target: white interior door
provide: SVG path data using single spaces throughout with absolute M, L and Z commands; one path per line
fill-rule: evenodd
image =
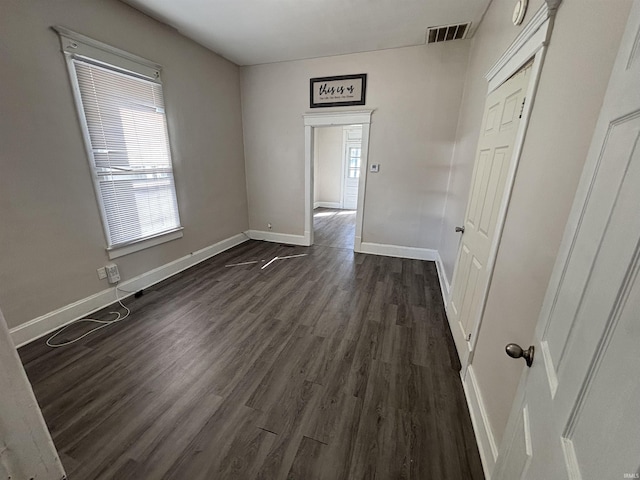
M 353 210 L 357 209 L 358 189 L 362 159 L 362 127 L 346 127 L 344 131 L 345 146 L 344 150 L 343 173 L 343 193 L 342 208 Z
M 494 479 L 550 479 L 559 480 L 640 478 L 640 270 L 640 0 L 636 0 L 621 45 L 564 238 L 544 303 L 533 343 L 536 351 L 532 368 L 525 370 L 497 462 Z
M 470 352 L 471 333 L 480 316 L 485 288 L 489 280 L 490 273 L 487 265 L 491 248 L 497 234 L 497 228 L 500 206 L 505 194 L 507 175 L 513 158 L 513 154 L 523 103 L 530 77 L 531 65 L 530 63 L 488 95 L 483 118 L 475 163 L 470 196 L 464 220 L 464 231 L 458 253 L 447 312 L 458 352 L 464 365 Z

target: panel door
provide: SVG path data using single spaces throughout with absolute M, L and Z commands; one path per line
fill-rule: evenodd
M 361 147 L 359 143 L 357 144 L 347 145 L 346 160 L 346 167 L 344 183 L 344 191 L 343 208 L 353 210 L 357 208 L 358 189 L 358 185 L 360 173 L 361 161 Z
M 357 210 L 358 190 L 362 156 L 361 140 L 362 134 L 361 128 L 345 128 L 345 140 L 343 178 L 343 190 L 342 209 Z
M 494 478 L 507 480 L 520 479 L 589 480 L 640 478 L 640 136 L 640 0 L 636 0 L 621 45 L 562 245 L 542 310 L 533 345 L 536 350 L 533 366 L 524 373 L 496 466 Z
M 458 253 L 447 312 L 458 352 L 464 364 L 470 351 L 471 334 L 481 312 L 484 290 L 487 284 L 489 275 L 487 264 L 491 247 L 497 233 L 498 216 L 501 203 L 505 194 L 507 174 L 512 161 L 513 151 L 526 92 L 530 77 L 531 65 L 529 64 L 488 95 L 485 107 L 469 199 L 464 221 L 464 230 Z

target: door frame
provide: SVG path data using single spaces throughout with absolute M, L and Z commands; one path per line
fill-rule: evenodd
M 308 113 L 303 115 L 305 131 L 305 215 L 304 231 L 305 241 L 306 246 L 314 245 L 313 215 L 314 193 L 314 128 L 333 126 L 346 126 L 356 124 L 362 124 L 362 149 L 361 170 L 358 185 L 358 197 L 356 218 L 354 252 L 361 252 L 366 180 L 366 175 L 368 168 L 368 155 L 371 117 L 374 110 L 366 110 Z
M 0 423 L 4 428 L 0 430 L 0 478 L 66 478 L 66 474 L 34 393 L 12 338 L 1 309 L 0 310 L 0 363 L 3 367 L 0 371 Z
M 525 97 L 526 101 L 522 113 L 522 117 L 517 131 L 503 195 L 499 209 L 495 235 L 491 245 L 487 265 L 488 278 L 481 295 L 479 307 L 472 320 L 473 325 L 467 351 L 458 351 L 462 366 L 461 377 L 464 383 L 474 355 L 491 284 L 508 208 L 531 114 L 553 25 L 553 21 L 557 6 L 552 8 L 545 2 L 502 55 L 484 76 L 488 83 L 487 96 L 501 85 L 528 63 L 533 60 L 530 80 Z M 494 441 L 489 441 L 494 464 L 497 457 L 497 446 Z M 453 333 L 458 331 L 458 326 L 448 323 Z M 459 243 L 457 258 L 458 258 L 462 242 Z M 453 281 L 449 291 L 453 292 Z M 450 298 L 445 304 L 448 308 Z M 487 435 L 488 439 L 492 439 L 492 435 Z

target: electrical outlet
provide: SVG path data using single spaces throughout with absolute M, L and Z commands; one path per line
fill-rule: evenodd
M 120 276 L 118 268 L 116 264 L 112 263 L 105 266 L 106 274 L 107 272 L 108 281 L 110 284 L 114 284 L 119 282 L 120 280 Z
M 267 223 L 267 226 L 268 230 L 272 230 L 272 225 L 271 223 Z
M 102 267 L 97 269 L 98 278 L 101 280 L 107 278 L 107 275 L 105 267 Z

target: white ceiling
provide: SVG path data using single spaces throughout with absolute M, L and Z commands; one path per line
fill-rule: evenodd
M 183 34 L 239 65 L 250 65 L 377 50 L 424 44 L 427 27 L 471 21 L 474 30 L 491 0 L 177 0 L 122 0 L 132 6 L 161 21 L 174 27 Z

